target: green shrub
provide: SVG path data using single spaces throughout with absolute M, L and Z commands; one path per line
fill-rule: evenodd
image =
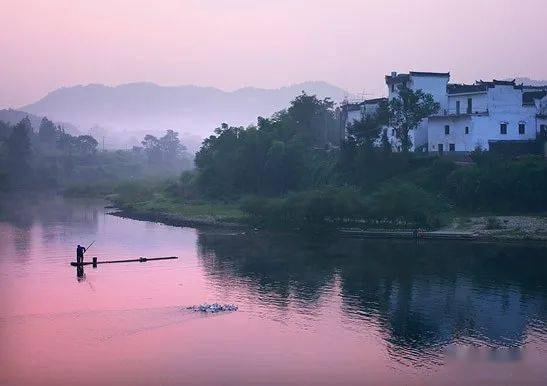
M 443 208 L 436 198 L 421 188 L 409 183 L 394 181 L 382 185 L 379 189 L 368 197 L 367 204 L 369 211 L 369 218 L 380 222 L 384 222 L 393 225 L 416 226 L 434 227 L 440 225 L 442 218 Z

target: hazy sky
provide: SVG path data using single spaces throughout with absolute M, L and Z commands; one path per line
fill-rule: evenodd
M 228 90 L 249 86 L 272 88 L 308 80 L 323 80 L 357 93 L 364 92 L 375 96 L 384 94 L 383 76 L 392 70 L 451 71 L 453 81 L 472 81 L 478 78 L 500 78 L 523 75 L 538 79 L 547 79 L 547 0 L 425 0 L 421 1 L 401 0 L 271 0 L 178 0 L 0 0 L 0 107 L 17 106 L 32 102 L 58 87 L 92 83 L 117 84 L 138 81 L 151 81 L 163 85 L 191 84 L 213 86 Z

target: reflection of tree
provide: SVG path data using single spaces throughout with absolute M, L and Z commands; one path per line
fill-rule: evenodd
M 245 279 L 253 285 L 255 290 L 261 295 L 272 293 L 285 300 L 291 296 L 305 304 L 316 302 L 320 297 L 324 286 L 332 282 L 334 278 L 334 263 L 319 243 L 304 244 L 296 238 L 273 235 L 267 237 L 251 235 L 233 236 L 214 234 L 200 233 L 198 242 L 200 255 L 204 258 L 204 267 L 225 283 L 229 283 L 234 275 Z
M 52 194 L 12 194 L 1 197 L 0 202 L 2 214 L 2 218 L 17 228 L 30 229 L 35 222 L 41 224 L 43 229 L 43 236 L 46 240 L 51 236 L 47 233 L 56 231 L 49 228 L 51 224 L 70 224 L 70 230 L 83 230 L 90 233 L 95 233 L 97 230 L 99 217 L 102 211 L 100 211 L 102 202 L 97 202 L 88 200 L 68 199 Z
M 293 298 L 312 307 L 337 274 L 340 278 L 340 288 L 344 312 L 351 321 L 358 323 L 365 318 L 373 318 L 384 332 L 391 352 L 411 350 L 415 355 L 426 356 L 452 342 L 470 339 L 493 345 L 520 345 L 525 341 L 529 320 L 544 319 L 547 313 L 544 284 L 547 278 L 547 250 L 531 246 L 481 244 L 446 242 L 426 242 L 417 244 L 413 242 L 351 239 L 325 240 L 306 240 L 299 237 L 260 234 L 256 235 L 234 236 L 201 233 L 199 237 L 199 250 L 210 277 L 230 286 L 234 278 L 244 278 L 259 295 L 273 292 L 283 299 Z

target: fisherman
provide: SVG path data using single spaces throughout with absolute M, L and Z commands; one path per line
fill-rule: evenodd
M 76 251 L 77 263 L 79 264 L 83 263 L 84 255 L 86 248 L 80 245 L 78 245 Z

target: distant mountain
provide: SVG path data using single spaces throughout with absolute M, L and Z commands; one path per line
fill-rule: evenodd
M 0 120 L 14 125 L 16 124 L 26 117 L 30 119 L 32 127 L 36 131 L 38 131 L 43 116 L 38 116 L 31 113 L 19 110 L 7 109 L 2 109 L 0 112 Z M 53 122 L 57 125 L 61 125 L 68 132 L 72 134 L 78 134 L 79 130 L 73 125 L 69 123 L 56 121 L 58 122 Z
M 258 116 L 266 117 L 288 106 L 290 100 L 304 91 L 322 98 L 328 97 L 337 102 L 349 95 L 345 90 L 324 82 L 307 82 L 277 89 L 244 88 L 231 92 L 227 92 L 211 87 L 186 86 L 166 87 L 150 83 L 131 83 L 113 87 L 97 84 L 61 88 L 51 92 L 37 102 L 20 108 L 38 115 L 46 115 L 51 119 L 73 122 L 83 131 L 95 126 L 102 127 L 113 133 L 125 133 L 124 136 L 147 132 L 159 132 L 170 128 L 186 134 L 203 137 L 208 135 L 223 122 L 233 125 L 248 125 L 256 122 Z

